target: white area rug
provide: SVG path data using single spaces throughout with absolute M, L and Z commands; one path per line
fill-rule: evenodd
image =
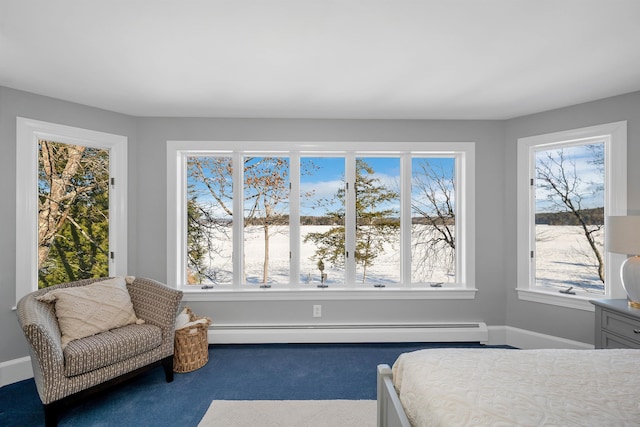
M 214 400 L 203 418 L 197 427 L 376 427 L 376 400 L 276 400 L 270 401 L 264 400 L 240 401 Z

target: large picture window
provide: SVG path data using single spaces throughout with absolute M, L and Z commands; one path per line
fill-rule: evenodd
M 358 144 L 330 144 L 309 149 L 309 144 L 238 142 L 186 142 L 168 141 L 168 194 L 169 280 L 186 291 L 225 292 L 331 290 L 430 290 L 435 296 L 438 290 L 475 290 L 473 279 L 473 180 L 467 179 L 473 172 L 473 143 L 432 144 L 396 144 L 391 152 L 387 144 L 367 144 L 367 150 L 357 149 Z
M 610 297 L 617 293 L 615 260 L 604 248 L 605 218 L 610 215 L 626 215 L 626 125 L 622 123 L 610 124 L 547 135 L 525 138 L 519 140 L 519 292 L 520 298 L 537 300 L 541 299 L 555 304 L 591 308 L 588 299 Z

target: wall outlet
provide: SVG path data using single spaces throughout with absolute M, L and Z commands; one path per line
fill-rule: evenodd
M 313 305 L 313 317 L 321 317 L 322 315 L 322 309 L 321 305 Z

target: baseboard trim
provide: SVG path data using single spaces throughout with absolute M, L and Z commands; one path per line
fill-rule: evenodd
M 475 342 L 488 343 L 488 328 L 483 322 L 468 323 L 399 324 L 393 325 L 374 324 L 362 325 L 274 325 L 270 326 L 256 325 L 216 325 L 208 330 L 208 343 L 227 344 L 287 343 L 340 343 L 385 342 Z
M 333 330 L 319 328 L 315 330 L 290 328 L 280 328 L 279 333 L 275 335 L 264 328 L 250 329 L 229 329 L 225 331 L 212 329 L 208 331 L 208 344 L 239 343 L 286 343 L 297 342 L 302 343 L 323 342 L 424 342 L 425 335 L 414 328 L 368 328 L 367 334 L 363 335 L 363 329 L 346 328 Z M 507 326 L 487 326 L 482 323 L 488 338 L 483 342 L 492 345 L 508 345 L 523 349 L 561 348 L 578 349 L 593 349 L 594 345 Z M 0 363 L 0 387 L 31 378 L 33 373 L 29 355 Z M 443 328 L 431 335 L 432 342 L 478 341 L 478 331 L 469 331 L 470 327 L 465 328 Z
M 30 359 L 30 356 L 26 356 L 19 358 L 4 362 L 0 362 L 0 387 L 17 382 L 34 377 Z
M 593 349 L 595 345 L 545 334 L 508 326 L 489 326 L 489 345 L 507 345 L 522 349 L 582 349 Z

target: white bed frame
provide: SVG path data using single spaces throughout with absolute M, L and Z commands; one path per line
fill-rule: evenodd
M 383 364 L 377 366 L 377 427 L 411 427 L 408 419 L 405 413 L 392 381 L 392 371 L 389 365 Z

